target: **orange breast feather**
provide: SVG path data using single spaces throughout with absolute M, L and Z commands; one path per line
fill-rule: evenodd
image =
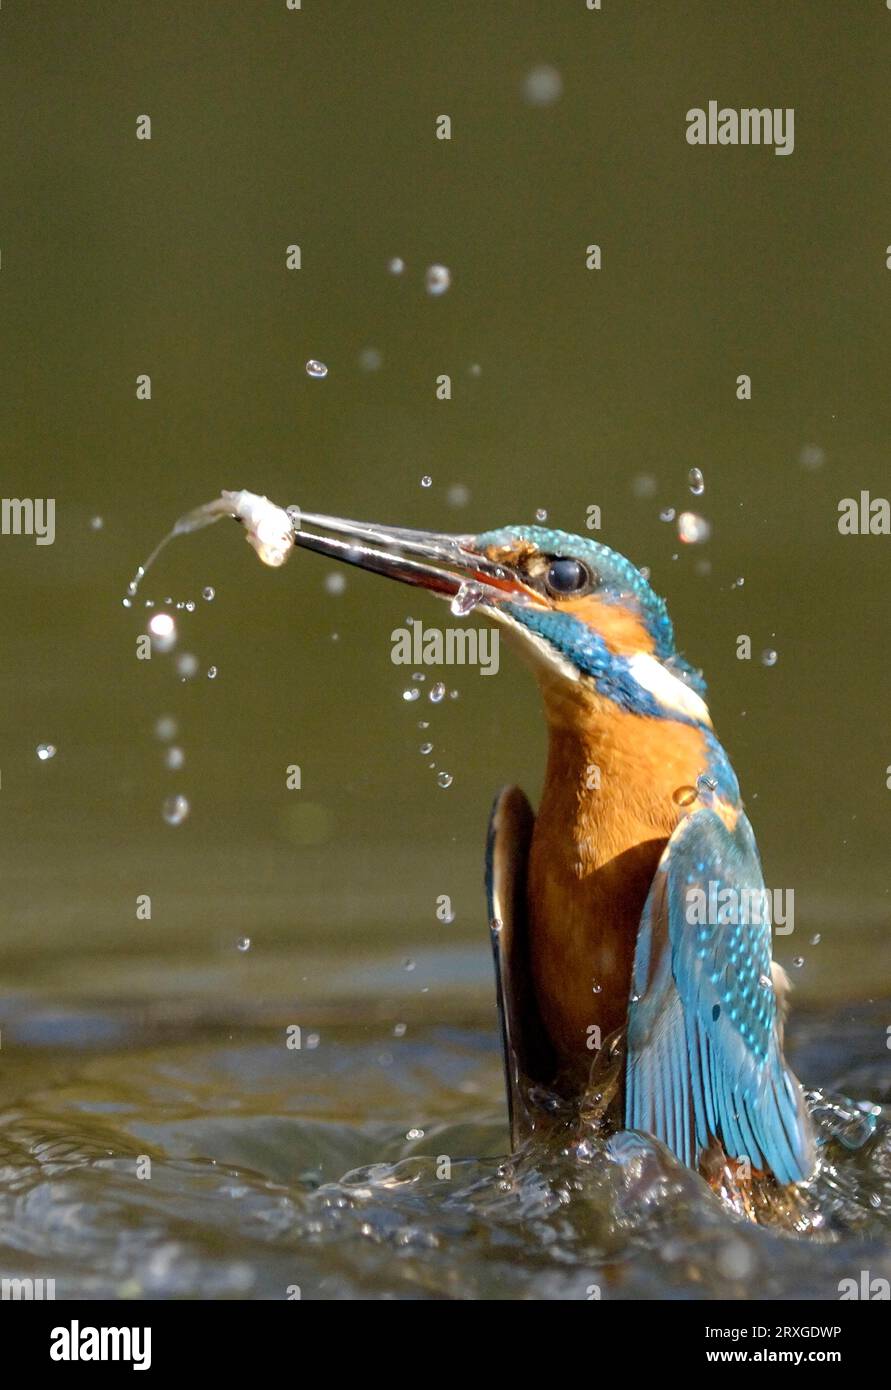
M 594 1056 L 588 1041 L 600 1042 L 625 1023 L 633 957 L 642 909 L 665 845 L 684 809 L 674 795 L 683 786 L 693 786 L 708 762 L 702 733 L 689 725 L 631 714 L 586 688 L 566 689 L 545 696 L 551 735 L 547 771 L 531 847 L 528 885 L 533 976 L 541 1014 L 561 1061 L 570 1071 L 587 1069 Z

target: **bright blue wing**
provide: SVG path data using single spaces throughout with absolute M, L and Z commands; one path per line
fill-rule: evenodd
M 713 809 L 703 808 L 683 818 L 667 844 L 644 909 L 636 949 L 629 1013 L 626 1082 L 626 1125 L 661 1138 L 687 1165 L 696 1166 L 699 1153 L 717 1139 L 730 1157 L 748 1157 L 753 1170 L 769 1170 L 783 1185 L 810 1177 L 814 1163 L 812 1130 L 799 1084 L 785 1063 L 771 967 L 771 932 L 768 913 L 762 911 L 764 884 L 751 824 L 741 812 L 732 832 Z

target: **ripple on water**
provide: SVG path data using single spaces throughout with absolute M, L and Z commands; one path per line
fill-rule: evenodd
M 700 1179 L 645 1136 L 607 1135 L 565 1119 L 506 1159 L 498 1058 L 487 1030 L 412 1028 L 395 1046 L 384 1024 L 378 1031 L 323 1028 L 320 1047 L 290 1054 L 278 1038 L 249 1032 L 225 1043 L 185 1037 L 168 1044 L 99 1045 L 65 1068 L 19 1045 L 8 1054 L 31 1055 L 28 1090 L 0 1119 L 0 1263 L 3 1273 L 55 1277 L 57 1296 L 288 1298 L 298 1285 L 303 1298 L 837 1298 L 839 1281 L 868 1266 L 873 1276 L 891 1277 L 891 1144 L 883 1105 L 891 1075 L 884 1059 L 858 1078 L 868 1099 L 858 1104 L 826 1091 L 808 1093 L 820 1139 L 821 1169 L 803 1196 L 803 1208 L 822 1223 L 819 1233 L 805 1238 L 736 1218 Z

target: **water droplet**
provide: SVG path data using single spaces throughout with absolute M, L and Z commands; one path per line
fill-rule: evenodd
M 403 691 L 403 699 L 410 702 L 415 701 L 420 697 L 420 691 L 416 688 L 410 687 Z
M 673 794 L 673 799 L 675 803 L 681 806 L 691 805 L 697 798 L 698 794 L 695 786 L 685 785 L 677 789 Z
M 562 96 L 563 82 L 560 72 L 552 65 L 542 64 L 531 69 L 526 75 L 523 85 L 523 95 L 526 103 L 533 106 L 542 107 L 554 104 Z
M 155 647 L 161 652 L 169 651 L 175 644 L 177 639 L 176 621 L 170 613 L 158 612 L 151 617 L 148 623 L 148 629 Z
M 104 519 L 100 516 L 97 515 L 92 518 L 90 524 L 92 529 L 95 531 L 101 530 L 104 525 Z
M 407 1025 L 404 1023 L 395 1023 L 393 1030 L 393 1036 L 400 1037 L 404 1036 L 407 1030 Z
M 437 296 L 441 295 L 449 289 L 451 282 L 451 274 L 448 268 L 439 264 L 435 264 L 428 267 L 425 277 L 426 290 L 430 295 Z
M 243 953 L 249 951 L 251 947 L 251 938 L 247 936 L 241 936 L 236 943 L 237 950 Z
M 698 792 L 714 792 L 717 787 L 717 780 L 709 774 L 700 774 L 697 780 L 696 787 Z
M 437 774 L 437 782 L 440 787 L 447 788 L 451 786 L 453 781 L 452 775 L 446 772 L 442 771 Z
M 820 944 L 822 938 L 820 933 L 815 933 L 810 939 L 810 944 L 815 946 Z
M 657 489 L 657 480 L 652 474 L 639 474 L 632 478 L 631 489 L 634 496 L 641 499 L 647 499 L 655 496 Z
M 176 720 L 170 716 L 161 716 L 155 724 L 155 736 L 162 741 L 169 741 L 176 735 L 178 728 Z
M 412 1128 L 406 1133 L 406 1138 L 410 1140 L 418 1140 L 424 1137 L 424 1130 L 419 1128 Z
M 547 509 L 540 508 L 535 511 L 535 520 L 539 523 L 543 523 L 547 521 L 548 517 Z
M 400 257 L 392 257 L 388 263 L 388 270 L 390 274 L 399 276 L 404 272 L 405 266 L 404 260 Z
M 688 480 L 690 491 L 695 495 L 702 495 L 705 489 L 705 485 L 703 473 L 700 469 L 694 467 L 690 469 L 688 476 Z
M 645 580 L 649 581 L 651 577 L 651 570 L 649 566 L 644 565 L 640 567 L 640 573 Z
M 732 587 L 737 588 L 742 588 L 745 583 L 745 577 L 740 576 L 735 579 Z
M 429 728 L 429 721 L 424 720 L 420 720 L 418 723 L 418 729 L 425 729 Z
M 466 616 L 472 612 L 484 598 L 483 590 L 479 585 L 473 582 L 466 582 L 461 584 L 460 588 L 451 600 L 450 609 L 454 616 Z
M 497 918 L 493 918 L 490 922 L 490 932 L 497 934 L 501 932 L 503 928 L 503 923 L 501 919 Z
M 446 692 L 445 684 L 441 681 L 437 681 L 432 687 L 428 695 L 429 700 L 434 703 L 438 703 L 442 701 Z
M 406 958 L 403 962 L 403 968 L 408 972 L 413 972 L 416 968 L 416 962 L 410 958 Z
M 379 370 L 383 363 L 383 358 L 381 353 L 378 349 L 371 347 L 366 347 L 360 351 L 358 358 L 358 364 L 361 371 L 368 372 L 373 372 Z
M 772 988 L 772 979 L 768 974 L 762 973 L 759 977 L 759 985 L 763 988 Z
M 678 535 L 681 542 L 685 544 L 700 544 L 708 540 L 711 532 L 711 525 L 706 519 L 695 513 L 684 511 L 678 516 Z
M 188 817 L 191 808 L 187 799 L 183 794 L 178 794 L 165 799 L 162 806 L 162 816 L 167 823 L 173 826 L 179 825 Z
M 202 596 L 205 601 L 210 602 L 214 600 L 215 596 L 215 589 L 211 586 L 206 586 L 202 591 Z
M 449 692 L 449 698 L 452 700 L 457 700 L 459 697 L 459 691 L 456 689 L 454 689 Z
M 470 501 L 470 490 L 465 484 L 454 484 L 449 487 L 446 496 L 446 500 L 449 505 L 455 507 L 463 507 Z
M 595 980 L 592 984 L 592 993 L 597 994 L 602 993 L 602 985 Z
M 183 653 L 177 659 L 176 665 L 178 673 L 183 680 L 188 680 L 195 676 L 199 668 L 199 664 L 197 658 L 191 653 Z
M 424 475 L 420 481 L 420 485 L 424 488 L 428 488 L 432 486 L 432 477 L 429 475 Z
M 212 680 L 216 679 L 218 672 L 218 668 L 212 664 L 208 669 L 207 674 L 207 679 Z
M 749 1280 L 756 1268 L 756 1258 L 754 1253 L 742 1240 L 733 1240 L 722 1246 L 716 1252 L 716 1264 L 720 1272 L 725 1278 L 737 1281 Z
M 328 372 L 328 368 L 326 364 L 316 359 L 309 359 L 306 364 L 306 373 L 311 377 L 317 379 L 321 379 L 327 376 Z
M 419 752 L 424 756 L 428 756 L 433 750 L 434 745 L 430 742 L 425 742 L 420 745 Z
M 426 674 L 421 672 L 413 672 L 411 678 L 413 682 L 420 683 L 424 683 L 426 680 Z
M 661 510 L 659 515 L 661 520 L 664 522 L 670 522 L 674 520 L 676 513 L 674 507 L 666 507 Z
M 132 599 L 127 597 L 122 599 L 122 605 L 128 609 L 132 607 Z
M 40 761 L 47 761 L 51 759 L 55 756 L 57 750 L 54 745 L 47 743 L 42 743 L 37 745 L 36 752 L 37 756 Z
M 792 964 L 794 968 L 798 969 L 802 968 L 805 963 L 805 958 L 801 956 L 797 956 L 792 960 Z
M 308 1034 L 305 1041 L 306 1048 L 310 1050 L 314 1050 L 318 1048 L 320 1041 L 320 1035 L 314 1032 Z
M 165 755 L 165 763 L 168 769 L 173 770 L 179 770 L 184 764 L 185 759 L 183 750 L 180 747 L 172 746 L 167 751 Z
M 761 656 L 762 664 L 768 667 L 772 667 L 777 663 L 778 657 L 778 653 L 773 649 L 765 649 Z
M 801 466 L 811 471 L 818 469 L 824 465 L 826 456 L 825 450 L 819 446 L 810 444 L 803 446 L 799 455 L 799 462 Z

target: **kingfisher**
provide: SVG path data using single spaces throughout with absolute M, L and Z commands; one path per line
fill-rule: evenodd
M 486 878 L 512 1143 L 516 1149 L 536 1127 L 536 1094 L 583 1100 L 592 1075 L 592 1051 L 620 1043 L 619 1114 L 624 1127 L 656 1137 L 685 1165 L 709 1175 L 717 1161 L 785 1187 L 808 1181 L 815 1168 L 814 1135 L 802 1089 L 783 1056 L 788 978 L 772 958 L 770 913 L 757 846 L 733 768 L 713 729 L 703 677 L 678 651 L 668 610 L 641 570 L 603 543 L 539 525 L 505 526 L 476 535 L 454 535 L 345 520 L 290 508 L 296 545 L 430 591 L 464 616 L 474 610 L 496 624 L 529 662 L 540 686 L 548 732 L 547 768 L 537 815 L 519 787 L 507 786 L 496 796 L 488 834 Z

